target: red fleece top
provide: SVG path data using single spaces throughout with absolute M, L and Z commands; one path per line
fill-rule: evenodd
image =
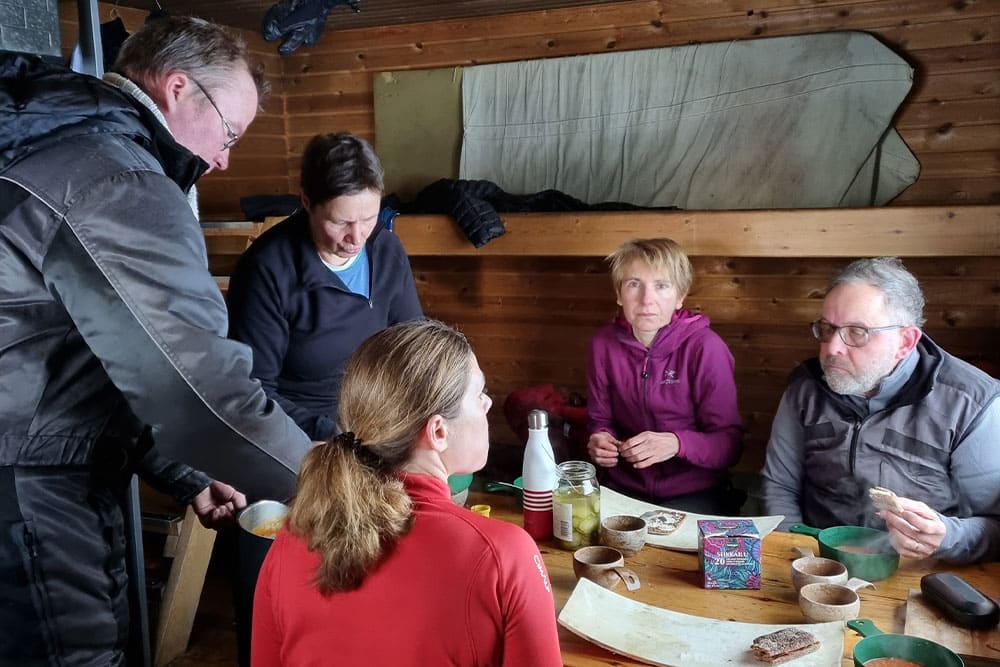
M 286 529 L 279 533 L 262 567 L 255 592 L 252 639 L 252 667 L 324 665 L 462 666 L 554 667 L 562 665 L 551 588 L 545 566 L 533 540 L 518 526 L 475 514 L 452 503 L 446 483 L 429 475 L 404 475 L 404 484 L 414 503 L 414 526 L 356 590 L 323 597 L 312 582 L 320 557 L 308 551 L 304 542 Z

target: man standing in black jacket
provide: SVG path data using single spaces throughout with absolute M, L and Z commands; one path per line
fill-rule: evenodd
M 245 45 L 219 27 L 197 19 L 169 18 L 149 23 L 127 41 L 104 82 L 19 54 L 0 55 L 0 601 L 0 664 L 122 665 L 128 633 L 124 530 L 118 499 L 133 471 L 194 507 L 205 523 L 231 515 L 246 499 L 222 478 L 252 496 L 286 497 L 292 490 L 298 464 L 311 442 L 250 378 L 251 359 L 247 348 L 227 339 L 226 307 L 210 274 L 197 214 L 194 183 L 204 172 L 228 167 L 229 151 L 253 120 L 267 85 L 251 67 Z

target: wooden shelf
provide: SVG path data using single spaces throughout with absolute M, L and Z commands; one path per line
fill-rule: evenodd
M 854 209 L 812 209 L 724 211 L 644 211 L 545 213 L 511 213 L 501 215 L 508 232 L 476 250 L 452 218 L 444 215 L 399 215 L 394 227 L 410 256 L 486 255 L 531 256 L 602 256 L 630 238 L 668 236 L 679 242 L 690 256 L 776 257 L 853 257 L 889 255 L 905 257 L 975 256 L 1000 256 L 1000 206 L 979 205 L 963 207 L 893 207 Z

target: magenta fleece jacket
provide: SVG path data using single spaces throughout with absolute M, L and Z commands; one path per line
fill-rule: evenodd
M 604 482 L 614 489 L 635 497 L 657 502 L 710 488 L 718 482 L 726 470 L 737 462 L 741 454 L 742 430 L 737 404 L 733 357 L 724 341 L 710 329 L 708 317 L 683 309 L 676 312 L 670 324 L 659 331 L 649 350 L 636 340 L 627 321 L 621 317 L 600 328 L 591 339 L 588 363 L 588 419 L 591 433 L 607 431 L 622 441 L 642 431 L 673 432 L 680 440 L 680 453 L 673 458 L 639 471 L 622 458 L 615 468 L 600 468 Z

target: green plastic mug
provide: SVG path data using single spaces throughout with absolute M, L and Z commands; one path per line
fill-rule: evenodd
M 964 661 L 955 653 L 941 644 L 921 638 L 906 635 L 882 633 L 870 619 L 856 619 L 847 621 L 847 626 L 865 637 L 855 645 L 853 659 L 855 667 L 864 667 L 871 661 L 881 658 L 896 658 L 907 660 L 923 667 L 964 667 Z
M 867 527 L 841 526 L 819 529 L 796 523 L 789 527 L 789 532 L 813 536 L 818 540 L 822 556 L 841 562 L 847 567 L 849 575 L 869 582 L 882 580 L 890 576 L 898 569 L 899 555 L 889 544 L 888 533 Z

